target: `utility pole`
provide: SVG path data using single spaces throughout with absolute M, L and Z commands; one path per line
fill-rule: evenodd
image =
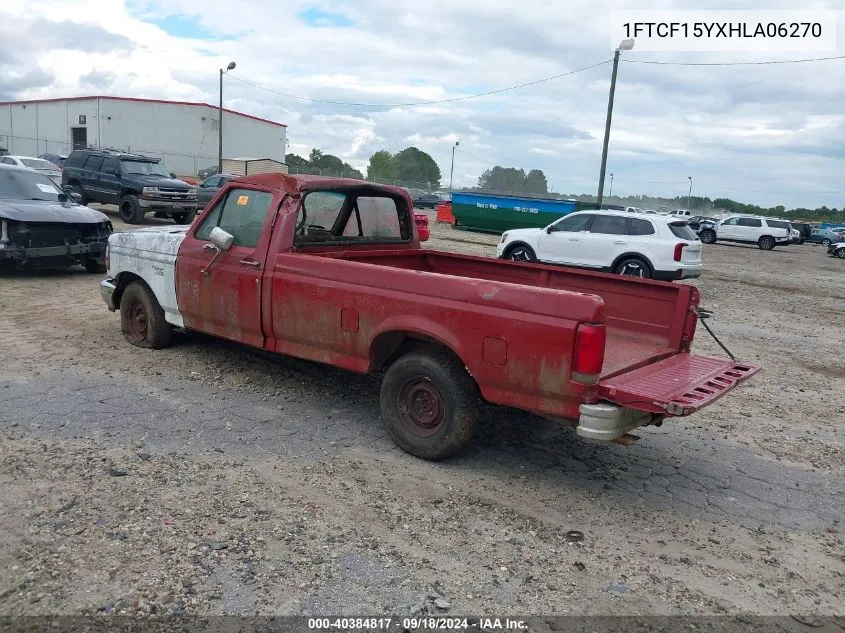
M 455 149 L 459 145 L 459 141 L 456 141 L 452 148 L 452 156 L 450 172 L 450 177 L 449 192 L 451 196 L 451 192 L 452 194 L 453 180 L 454 165 Z
M 605 133 L 602 153 L 597 202 L 600 209 L 602 204 L 609 140 L 617 74 L 620 55 L 622 50 L 631 50 L 634 46 L 634 39 L 624 39 L 614 52 L 613 67 L 609 95 L 607 111 Z
M 688 178 L 690 182 L 689 186 L 688 199 L 687 206 L 687 210 L 691 211 L 690 203 L 691 199 L 691 193 L 692 185 L 693 181 L 692 176 L 688 176 Z
M 218 173 L 222 173 L 223 151 L 223 81 L 224 69 L 219 69 L 219 121 L 218 125 L 219 131 L 218 156 Z M 236 67 L 236 63 L 233 61 L 227 65 L 226 71 L 232 70 Z

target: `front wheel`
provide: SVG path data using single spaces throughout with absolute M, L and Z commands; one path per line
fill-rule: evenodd
M 396 444 L 406 452 L 426 460 L 439 460 L 459 452 L 470 442 L 473 428 L 478 416 L 478 395 L 475 383 L 461 363 L 445 353 L 433 351 L 415 351 L 402 356 L 389 367 L 383 379 L 380 395 L 381 414 L 390 435 Z
M 845 248 L 841 248 L 835 252 L 835 255 L 840 258 L 845 259 Z
M 172 327 L 166 322 L 164 312 L 152 291 L 146 284 L 140 281 L 133 281 L 125 288 L 120 301 L 121 325 L 122 332 L 127 341 L 136 346 L 151 349 L 160 349 L 166 347 L 171 343 L 173 332 Z
M 717 237 L 716 232 L 711 229 L 705 229 L 700 232 L 699 237 L 702 243 L 708 244 L 712 244 L 716 242 Z
M 172 218 L 176 224 L 184 225 L 190 223 L 193 217 L 194 213 L 188 212 L 180 212 L 178 213 L 172 213 Z
M 821 245 L 825 247 L 829 247 L 831 244 L 832 243 L 830 239 L 826 238 L 825 238 L 821 241 Z
M 83 265 L 86 271 L 90 273 L 103 273 L 107 272 L 107 268 L 105 264 L 104 260 L 96 258 L 90 257 L 83 260 Z
M 650 267 L 646 262 L 639 258 L 634 257 L 630 257 L 624 259 L 618 263 L 614 270 L 616 274 L 641 278 L 651 278 L 652 275 Z
M 121 219 L 128 224 L 139 224 L 143 222 L 144 215 L 144 211 L 140 206 L 137 196 L 131 195 L 126 195 L 120 200 L 119 212 Z
M 762 250 L 772 250 L 775 246 L 775 241 L 773 237 L 769 236 L 762 236 L 758 241 L 758 247 Z
M 508 249 L 505 254 L 505 259 L 521 262 L 536 262 L 536 255 L 532 248 L 526 245 L 519 244 Z

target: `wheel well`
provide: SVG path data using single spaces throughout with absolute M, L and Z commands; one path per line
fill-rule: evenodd
M 138 192 L 134 190 L 130 189 L 122 189 L 120 193 L 120 198 L 122 198 L 128 195 L 138 195 Z
M 652 272 L 654 271 L 654 267 L 651 261 L 644 255 L 640 253 L 634 252 L 628 252 L 630 253 L 625 253 L 617 257 L 613 262 L 610 267 L 611 271 L 615 271 L 618 264 L 625 259 L 630 258 L 638 259 L 647 265 L 648 265 Z
M 431 337 L 419 333 L 400 331 L 391 331 L 379 334 L 373 341 L 370 347 L 370 371 L 385 369 L 403 355 L 416 350 L 428 350 L 444 352 L 463 365 L 463 360 L 450 347 Z
M 128 285 L 134 281 L 140 281 L 145 285 L 147 285 L 143 278 L 131 272 L 123 272 L 118 275 L 116 279 L 116 289 L 113 296 L 115 307 L 119 308 L 122 295 Z
M 516 241 L 509 244 L 506 248 L 503 254 L 506 254 L 510 252 L 518 246 L 523 246 L 529 249 L 533 252 L 535 252 L 534 248 L 530 245 L 522 241 Z

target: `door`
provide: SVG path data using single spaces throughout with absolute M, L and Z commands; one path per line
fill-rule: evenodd
M 619 215 L 596 215 L 593 220 L 588 232 L 583 235 L 579 246 L 578 259 L 581 265 L 593 268 L 609 268 L 617 256 L 623 254 L 628 246 L 627 226 L 626 222 L 629 218 Z
M 104 158 L 103 156 L 89 155 L 84 164 L 80 175 L 80 179 L 86 196 L 90 197 L 94 202 L 103 202 L 105 193 L 100 181 L 100 172 Z
M 71 137 L 73 149 L 86 149 L 88 145 L 87 136 L 87 128 L 83 127 L 71 127 Z
M 734 217 L 735 218 L 730 218 L 718 225 L 717 232 L 718 238 L 731 240 L 732 239 L 739 239 L 738 224 L 740 218 Z
M 738 239 L 749 242 L 757 242 L 761 234 L 762 224 L 762 220 L 758 218 L 739 218 L 736 228 Z
M 119 160 L 107 156 L 103 161 L 99 178 L 99 186 L 102 188 L 104 201 L 108 203 L 118 204 L 120 196 L 121 185 Z
M 576 264 L 579 260 L 579 247 L 581 239 L 586 233 L 586 229 L 593 218 L 593 214 L 580 213 L 568 215 L 552 225 L 546 231 L 542 232 L 538 241 L 538 260 L 546 262 Z
M 186 327 L 257 347 L 263 347 L 265 341 L 261 319 L 261 301 L 262 279 L 273 218 L 280 202 L 270 192 L 247 189 L 232 189 L 189 230 L 178 252 L 176 267 L 176 288 L 178 305 Z M 218 251 L 208 236 L 215 226 L 234 236 L 233 245 L 226 251 Z

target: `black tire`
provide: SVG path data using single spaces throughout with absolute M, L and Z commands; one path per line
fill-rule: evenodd
M 825 247 L 829 247 L 831 244 L 832 243 L 830 239 L 826 238 L 825 238 L 821 241 L 821 245 Z
M 175 223 L 181 225 L 189 224 L 192 220 L 196 212 L 183 212 L 177 213 L 173 212 L 171 216 Z
M 532 248 L 523 244 L 518 244 L 508 248 L 504 254 L 504 258 L 514 261 L 525 262 L 537 262 L 536 255 Z
M 715 231 L 711 229 L 703 229 L 699 234 L 699 238 L 702 243 L 708 244 L 712 244 L 716 242 L 717 236 Z
M 383 378 L 380 395 L 381 415 L 394 442 L 406 452 L 425 460 L 439 460 L 455 454 L 464 449 L 471 440 L 473 427 L 478 417 L 479 398 L 476 385 L 462 364 L 444 352 L 423 350 L 410 352 L 402 356 L 391 365 Z
M 774 238 L 770 236 L 763 236 L 758 239 L 758 247 L 762 250 L 771 250 L 775 247 L 776 243 Z
M 142 208 L 140 207 L 137 196 L 131 195 L 127 195 L 120 199 L 119 211 L 121 219 L 128 224 L 140 224 L 143 222 L 144 212 Z
M 75 192 L 80 195 L 80 199 L 78 204 L 85 206 L 87 206 L 89 200 L 80 184 L 75 183 L 68 186 Z
M 159 349 L 169 346 L 172 340 L 173 328 L 166 322 L 163 310 L 149 287 L 141 281 L 133 281 L 126 287 L 120 299 L 121 329 L 127 341 L 136 346 L 149 349 Z
M 107 273 L 107 268 L 103 259 L 90 257 L 84 259 L 83 264 L 86 271 L 90 273 Z
M 845 248 L 842 248 L 834 252 L 835 256 L 836 256 L 840 258 L 845 259 Z
M 646 261 L 639 257 L 632 256 L 624 258 L 617 263 L 613 270 L 614 273 L 625 276 L 630 276 L 638 278 L 651 278 L 653 274 L 651 267 Z

